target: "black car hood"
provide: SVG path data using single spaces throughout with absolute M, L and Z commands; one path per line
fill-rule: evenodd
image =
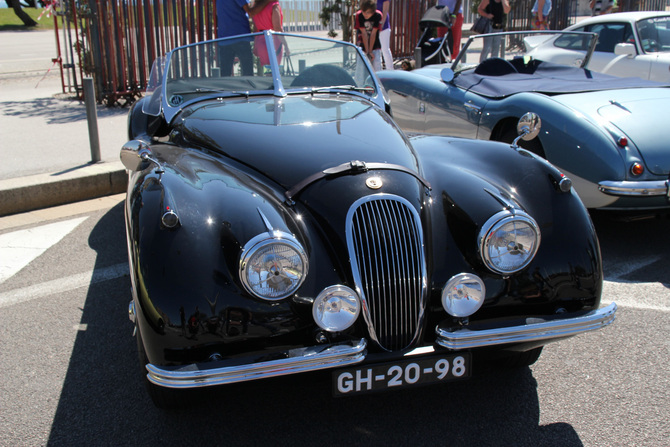
M 318 94 L 298 97 L 292 96 L 281 98 L 269 97 L 222 99 L 197 104 L 184 110 L 177 125 L 188 145 L 209 149 L 223 154 L 252 168 L 275 181 L 287 189 L 317 172 L 354 160 L 397 164 L 418 172 L 417 160 L 408 140 L 386 113 L 382 111 L 370 102 L 352 95 L 326 95 Z

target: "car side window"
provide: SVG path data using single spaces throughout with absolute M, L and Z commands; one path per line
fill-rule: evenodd
M 560 35 L 554 42 L 554 46 L 565 49 L 569 50 L 582 51 L 587 51 L 590 40 L 590 37 L 571 34 L 567 34 L 565 35 Z M 587 30 L 583 27 L 572 30 L 574 31 L 583 32 Z
M 628 42 L 632 35 L 632 30 L 629 24 L 623 23 L 604 23 L 600 24 L 595 24 L 585 31 L 597 32 L 599 36 L 595 51 L 611 53 L 614 53 L 615 46 L 620 43 Z

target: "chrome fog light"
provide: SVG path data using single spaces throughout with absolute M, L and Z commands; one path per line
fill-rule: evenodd
M 481 278 L 473 274 L 462 273 L 452 277 L 445 286 L 442 292 L 442 304 L 447 313 L 455 317 L 467 317 L 473 314 L 480 308 L 484 301 L 485 297 L 485 286 Z
M 350 327 L 356 320 L 360 312 L 360 300 L 357 293 L 348 287 L 340 285 L 328 287 L 321 292 L 314 301 L 312 312 L 314 319 L 318 326 L 327 331 L 332 332 L 337 332 L 342 331 Z

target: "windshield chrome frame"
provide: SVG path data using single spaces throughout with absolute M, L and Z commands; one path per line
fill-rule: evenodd
M 375 91 L 374 95 L 367 95 L 354 91 L 337 91 L 366 98 L 384 109 L 386 103 L 384 90 L 376 75 L 374 70 L 368 59 L 357 45 L 349 42 L 290 33 L 276 32 L 268 30 L 267 31 L 233 36 L 224 38 L 198 42 L 185 45 L 175 48 L 167 53 L 160 86 L 161 92 L 161 111 L 165 120 L 169 125 L 181 110 L 194 103 L 210 99 L 222 98 L 228 96 L 226 92 L 219 92 L 201 96 L 185 102 L 176 107 L 169 104 L 167 98 L 167 78 L 174 54 L 179 51 L 183 51 L 192 47 L 238 39 L 242 37 L 253 38 L 260 35 L 264 36 L 265 42 L 270 54 L 274 55 L 276 50 L 273 35 L 332 42 L 353 48 L 358 52 L 358 62 L 362 61 L 372 76 Z M 286 90 L 281 80 L 279 64 L 276 57 L 270 57 L 270 65 L 272 74 L 273 90 L 258 90 L 242 92 L 247 96 L 262 95 L 272 95 L 276 97 L 284 97 L 289 94 Z M 305 90 L 297 93 L 309 94 L 311 90 Z M 231 92 L 231 95 L 239 96 L 240 92 Z

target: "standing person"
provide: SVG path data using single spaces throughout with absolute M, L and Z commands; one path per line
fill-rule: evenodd
M 437 5 L 442 5 L 448 7 L 451 15 L 452 24 L 451 25 L 451 33 L 452 41 L 451 56 L 452 60 L 456 58 L 460 51 L 461 45 L 463 18 L 462 0 L 437 0 Z M 444 37 L 447 32 L 447 27 L 438 27 L 437 31 L 438 37 Z
M 594 16 L 611 13 L 614 5 L 614 0 L 591 0 L 590 7 L 592 11 L 592 15 Z
M 478 8 L 478 13 L 482 16 L 489 18 L 491 21 L 491 26 L 492 30 L 490 34 L 496 34 L 504 31 L 504 15 L 508 13 L 511 9 L 510 5 L 508 0 L 482 0 Z M 501 36 L 493 36 L 491 37 L 485 37 L 481 54 L 480 55 L 480 63 L 490 56 L 499 56 L 501 41 Z
M 216 0 L 216 8 L 218 28 L 216 37 L 221 38 L 250 33 L 249 17 L 253 17 L 263 9 L 269 0 Z M 220 53 L 219 57 L 221 68 L 221 74 L 229 77 L 232 73 L 233 64 L 235 56 L 239 59 L 242 73 L 244 75 L 253 75 L 253 59 L 250 42 L 246 41 L 240 41 L 229 44 L 222 44 L 220 47 Z
M 552 6 L 551 0 L 536 0 L 531 10 L 532 18 L 531 30 L 548 30 L 547 17 L 551 10 Z
M 382 18 L 382 13 L 376 9 L 376 0 L 362 0 L 360 10 L 356 12 L 355 17 L 354 25 L 357 32 L 357 42 L 367 56 L 370 60 L 375 71 L 381 70 L 381 46 L 378 35 L 381 30 L 382 26 L 381 22 Z
M 279 32 L 283 32 L 283 12 L 278 0 L 270 0 L 262 10 L 253 17 L 255 31 L 261 31 L 270 30 Z M 261 65 L 265 66 L 269 65 L 269 59 L 264 36 L 257 36 L 255 39 L 254 52 L 260 59 Z M 274 41 L 278 63 L 281 63 L 282 53 L 290 54 L 284 36 L 279 37 L 275 36 Z
M 389 11 L 390 7 L 390 0 L 377 0 L 377 10 L 382 13 L 382 29 L 379 33 L 379 38 L 381 46 L 381 52 L 385 69 L 390 70 L 394 69 L 392 53 L 390 47 L 391 32 Z

